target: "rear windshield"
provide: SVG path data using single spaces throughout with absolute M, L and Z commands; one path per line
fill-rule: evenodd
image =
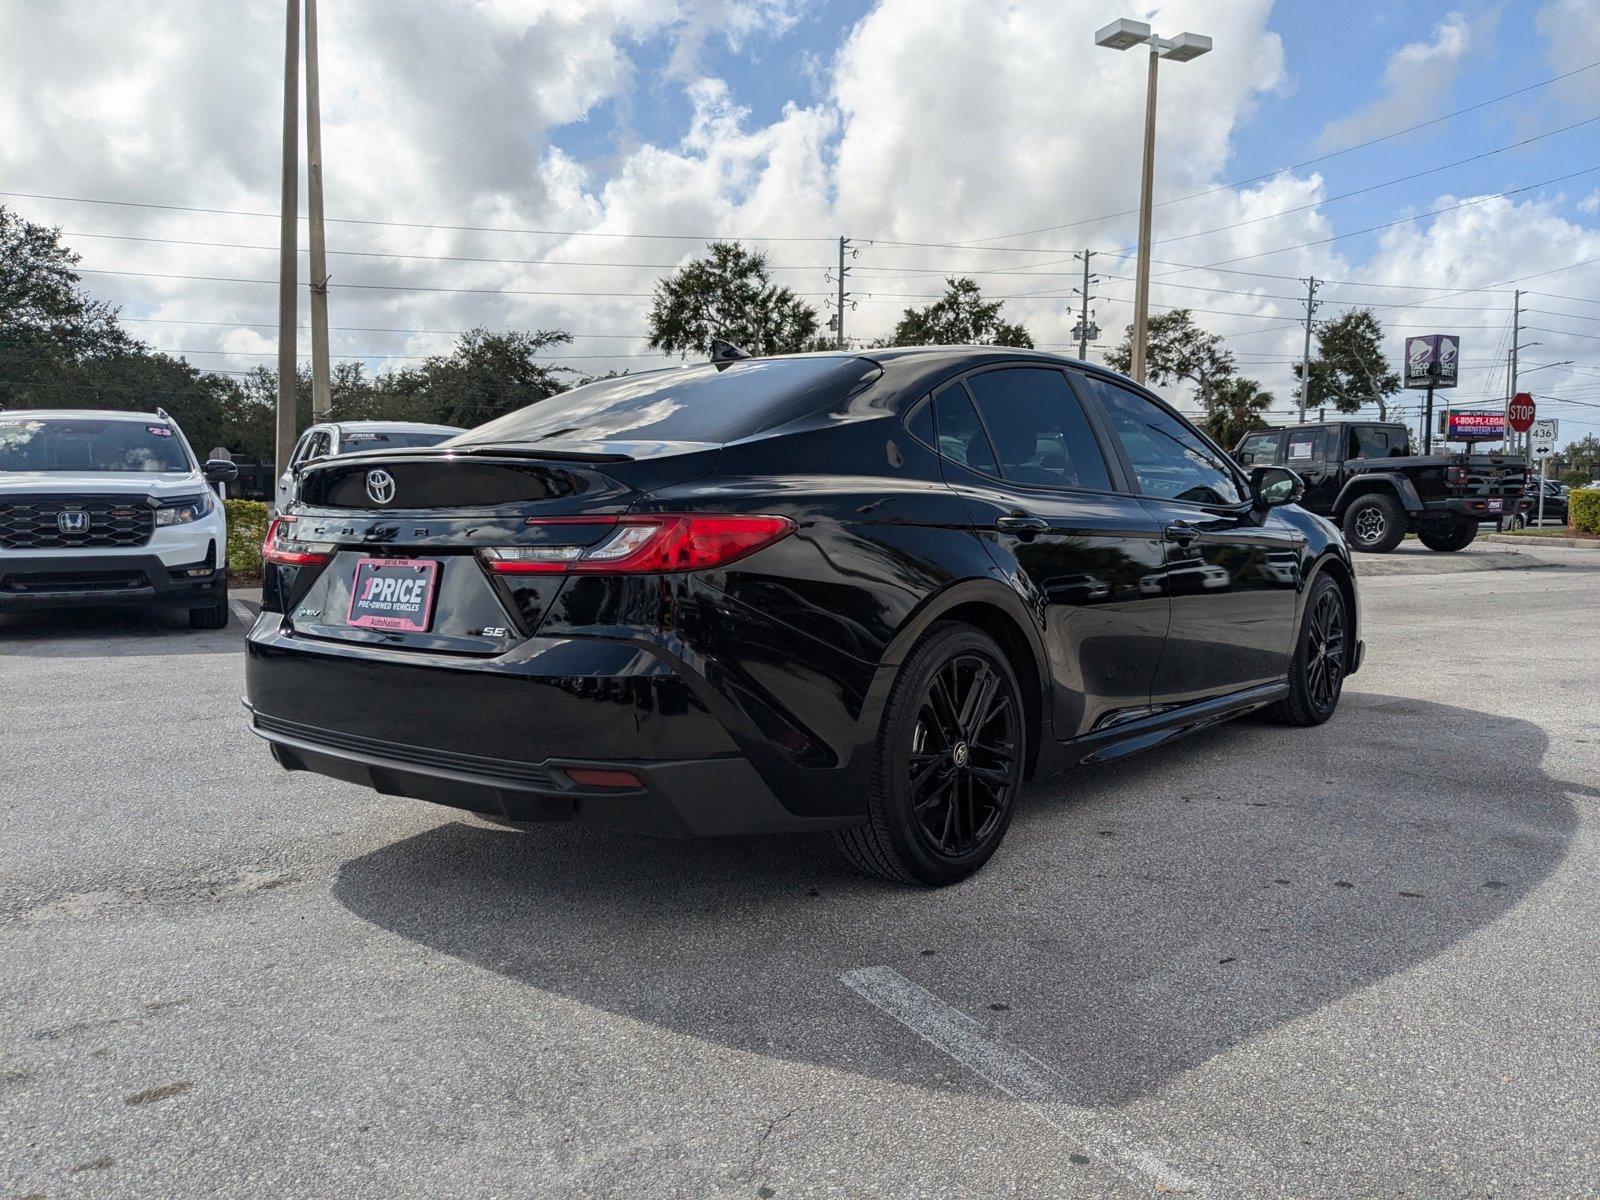
M 182 443 L 171 426 L 162 423 L 120 420 L 13 418 L 0 417 L 0 472 L 14 471 L 109 472 L 186 472 L 193 469 Z
M 456 438 L 452 445 L 555 442 L 657 441 L 722 443 L 744 437 L 834 404 L 881 369 L 876 364 L 861 358 L 799 357 L 738 361 L 720 369 L 708 364 L 595 381 L 503 416 Z
M 435 431 L 363 431 L 344 431 L 340 441 L 340 453 L 350 453 L 368 450 L 409 447 L 426 447 L 436 445 L 458 434 L 461 430 Z

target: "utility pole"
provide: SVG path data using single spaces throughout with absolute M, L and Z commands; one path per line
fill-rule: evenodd
M 1087 341 L 1098 337 L 1099 329 L 1091 324 L 1089 307 L 1091 282 L 1097 277 L 1090 274 L 1090 261 L 1093 252 L 1087 249 L 1072 256 L 1076 259 L 1082 258 L 1084 266 L 1082 289 L 1072 289 L 1081 296 L 1080 319 L 1074 332 L 1078 339 L 1080 360 L 1087 360 Z
M 331 411 L 326 265 L 321 144 L 317 18 L 317 0 L 305 0 L 306 105 L 310 270 L 310 299 L 313 399 L 313 422 L 329 419 Z
M 297 434 L 296 404 L 297 268 L 298 243 L 298 116 L 299 0 L 286 0 L 286 42 L 285 46 L 280 253 L 277 404 L 275 450 L 275 477 L 286 472 Z
M 1508 389 L 1503 421 L 1503 448 L 1505 453 L 1511 453 L 1514 432 L 1510 424 L 1510 407 L 1517 392 L 1520 325 L 1520 298 L 1523 292 L 1518 288 L 1514 293 L 1514 304 L 1511 337 L 1511 347 L 1508 358 Z
M 846 299 L 848 294 L 845 289 L 848 270 L 846 264 L 849 241 L 848 237 L 840 236 L 839 242 L 837 309 L 836 314 L 837 349 L 841 351 L 846 350 L 846 340 L 844 315 Z
M 1299 422 L 1304 424 L 1309 400 L 1310 365 L 1309 356 L 1313 325 L 1313 315 L 1318 305 L 1316 295 L 1319 283 L 1314 276 L 1306 280 L 1308 286 L 1301 371 L 1301 384 L 1299 400 Z

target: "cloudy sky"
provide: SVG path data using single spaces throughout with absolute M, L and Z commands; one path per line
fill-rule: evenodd
M 1092 31 L 1119 15 L 1213 36 L 1214 53 L 1161 74 L 1154 303 L 1190 307 L 1289 408 L 1305 277 L 1324 279 L 1322 317 L 1373 304 L 1392 334 L 1459 331 L 1465 370 L 1457 401 L 1492 403 L 1503 395 L 1513 287 L 1526 288 L 1523 367 L 1573 360 L 1524 377 L 1568 437 L 1600 430 L 1600 5 L 1591 0 L 1283 2 L 1264 0 L 886 0 L 878 5 L 827 0 L 322 0 L 322 73 L 334 353 L 382 368 L 448 349 L 454 332 L 477 324 L 572 331 L 565 365 L 591 371 L 656 364 L 641 335 L 651 282 L 716 237 L 745 237 L 766 250 L 780 278 L 821 308 L 831 302 L 840 235 L 852 239 L 846 332 L 863 340 L 888 332 L 903 307 L 932 299 L 946 274 L 971 274 L 1046 346 L 1067 348 L 1076 314 L 1077 250 L 1094 249 L 1097 358 L 1130 320 L 1144 58 L 1094 47 Z M 237 371 L 273 359 L 283 30 L 281 5 L 200 0 L 0 0 L 0 201 L 65 230 L 93 291 L 116 302 L 139 336 L 208 368 Z

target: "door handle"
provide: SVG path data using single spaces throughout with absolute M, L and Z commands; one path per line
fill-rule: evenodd
M 1023 514 L 1014 514 L 998 517 L 995 522 L 995 528 L 1001 532 L 1016 534 L 1025 538 L 1049 531 L 1050 525 L 1048 521 L 1039 517 Z
M 1168 539 L 1185 547 L 1196 540 L 1199 535 L 1199 530 L 1187 521 L 1180 519 L 1166 525 L 1163 532 Z

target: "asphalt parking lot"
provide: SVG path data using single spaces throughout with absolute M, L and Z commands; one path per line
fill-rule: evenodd
M 1239 721 L 1171 747 L 1032 789 L 1000 855 L 978 877 L 939 893 L 896 888 L 852 875 L 823 839 L 662 842 L 550 825 L 521 833 L 274 766 L 241 714 L 243 621 L 217 633 L 191 631 L 176 617 L 84 613 L 0 618 L 0 871 L 0 1193 L 7 1197 L 1133 1196 L 1157 1193 L 1318 1196 L 1592 1196 L 1600 1179 L 1600 553 L 1476 546 L 1454 557 L 1404 548 L 1361 580 L 1368 659 L 1329 726 L 1303 731 Z

